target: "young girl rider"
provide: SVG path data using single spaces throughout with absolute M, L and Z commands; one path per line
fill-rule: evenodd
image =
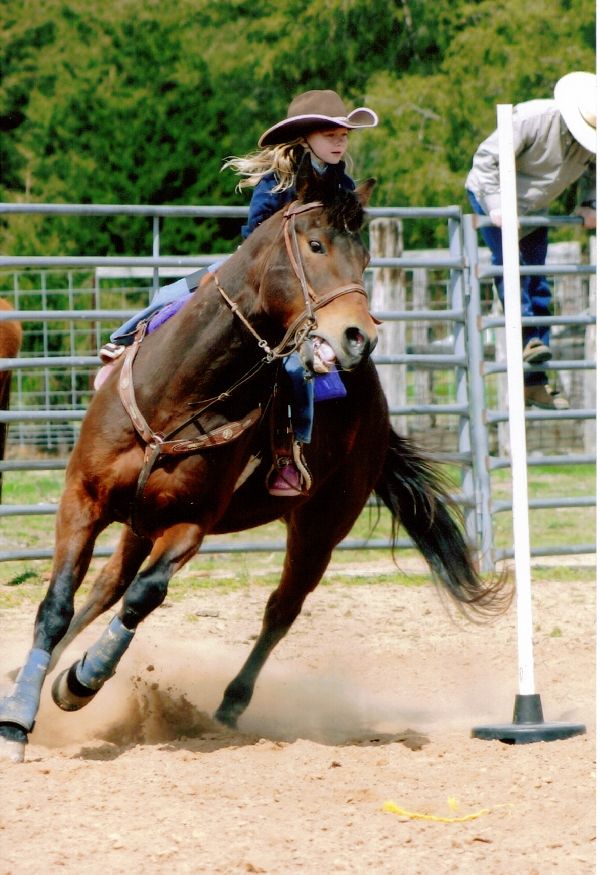
M 253 187 L 247 222 L 241 229 L 242 238 L 246 239 L 257 226 L 296 198 L 296 173 L 306 152 L 310 153 L 313 167 L 317 173 L 327 176 L 339 189 L 354 190 L 355 184 L 345 171 L 344 157 L 348 147 L 349 132 L 354 129 L 374 127 L 379 122 L 376 113 L 363 106 L 349 112 L 336 92 L 329 90 L 311 90 L 298 95 L 289 104 L 286 117 L 264 132 L 258 142 L 259 150 L 241 158 L 229 158 L 222 167 L 232 169 L 241 176 L 238 189 Z M 307 385 L 299 356 L 293 353 L 284 364 L 292 382 L 292 424 L 295 440 L 301 443 L 310 443 L 312 423 L 312 384 Z M 187 294 L 195 289 L 184 279 L 160 289 L 150 306 L 112 333 L 110 342 L 100 351 L 101 360 L 110 362 L 119 357 L 123 347 L 131 342 L 135 328 L 141 319 L 146 318 L 166 304 Z M 291 458 L 288 464 L 274 471 L 268 483 L 269 493 L 282 496 L 294 496 L 302 492 L 302 477 Z M 217 267 L 210 265 L 209 273 Z M 193 276 L 198 279 L 203 271 Z

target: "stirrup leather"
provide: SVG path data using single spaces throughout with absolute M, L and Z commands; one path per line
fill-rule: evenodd
M 104 364 L 108 364 L 118 359 L 125 351 L 126 347 L 122 345 L 111 342 L 107 342 L 99 351 L 99 358 Z

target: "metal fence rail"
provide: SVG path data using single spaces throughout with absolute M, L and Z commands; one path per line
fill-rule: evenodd
M 480 265 L 477 241 L 477 228 L 491 223 L 488 217 L 465 216 L 463 220 L 466 258 L 469 266 L 470 293 L 468 310 L 471 329 L 470 368 L 472 394 L 477 403 L 473 413 L 475 466 L 481 491 L 478 496 L 482 526 L 482 565 L 492 569 L 497 562 L 514 557 L 514 549 L 499 549 L 494 546 L 494 521 L 496 514 L 512 510 L 512 503 L 493 500 L 492 473 L 511 466 L 511 458 L 500 450 L 497 456 L 491 456 L 489 445 L 490 427 L 509 421 L 506 406 L 491 407 L 487 389 L 490 376 L 506 375 L 506 361 L 486 362 L 483 355 L 483 334 L 486 330 L 505 327 L 504 316 L 483 316 L 481 310 L 481 280 L 502 275 L 502 267 Z M 576 408 L 561 411 L 533 409 L 525 412 L 525 423 L 596 419 L 596 410 Z M 595 276 L 595 265 L 565 264 L 547 264 L 543 266 L 521 268 L 521 275 L 574 276 Z M 579 454 L 571 452 L 567 455 L 527 455 L 527 466 L 546 465 L 572 466 L 595 463 L 595 453 Z M 575 315 L 559 315 L 543 318 L 523 317 L 523 325 L 571 325 L 583 328 L 597 324 L 595 316 L 583 311 Z M 531 556 L 572 555 L 597 552 L 595 542 L 564 545 L 552 544 L 531 548 Z M 560 498 L 529 500 L 529 510 L 574 507 L 593 507 L 596 503 L 595 495 L 571 499 Z M 552 359 L 541 366 L 524 365 L 524 370 L 596 370 L 596 361 L 591 359 L 563 360 Z M 523 217 L 519 220 L 524 226 L 581 224 L 581 219 L 573 217 L 538 217 Z
M 480 553 L 483 570 L 491 570 L 499 560 L 512 556 L 511 550 L 498 550 L 494 544 L 495 515 L 511 510 L 509 503 L 493 499 L 492 472 L 510 466 L 510 460 L 501 452 L 495 456 L 490 453 L 490 431 L 508 420 L 506 409 L 489 405 L 489 383 L 507 370 L 502 361 L 490 361 L 484 354 L 484 333 L 503 329 L 503 317 L 481 313 L 482 288 L 500 270 L 480 264 L 475 221 L 455 206 L 440 208 L 384 208 L 368 210 L 369 221 L 426 219 L 448 226 L 448 249 L 432 253 L 393 253 L 373 251 L 368 279 L 376 316 L 389 328 L 415 332 L 425 324 L 440 339 L 424 349 L 393 347 L 373 356 L 387 391 L 413 374 L 430 373 L 439 394 L 433 402 L 407 397 L 389 404 L 393 422 L 402 422 L 404 431 L 423 419 L 444 423 L 454 445 L 434 452 L 435 459 L 461 466 L 457 500 L 464 508 L 468 536 Z M 72 336 L 90 347 L 70 354 L 53 350 L 46 334 L 40 355 L 24 355 L 17 360 L 0 359 L 0 370 L 12 370 L 16 385 L 11 410 L 0 412 L 0 422 L 10 422 L 13 439 L 27 447 L 30 433 L 22 430 L 44 424 L 52 430 L 51 447 L 60 454 L 44 458 L 8 459 L 0 463 L 0 471 L 59 470 L 66 465 L 69 447 L 75 439 L 91 393 L 90 376 L 98 365 L 96 350 L 111 329 L 137 310 L 138 306 L 103 306 L 102 274 L 123 272 L 131 278 L 126 288 L 116 287 L 125 302 L 131 293 L 151 298 L 165 271 L 174 276 L 211 263 L 223 253 L 198 256 L 164 256 L 160 249 L 160 221 L 172 218 L 245 217 L 247 208 L 45 204 L 0 204 L 0 213 L 37 213 L 45 215 L 143 215 L 152 221 L 152 256 L 111 257 L 93 256 L 0 256 L 0 268 L 13 277 L 15 312 L 0 311 L 0 321 L 16 318 L 44 333 L 55 323 L 67 324 Z M 441 303 L 431 307 L 419 305 L 414 295 L 406 308 L 393 307 L 376 290 L 391 277 L 415 278 L 420 270 L 436 276 L 441 290 Z M 98 269 L 93 287 L 85 290 L 95 306 L 81 304 L 69 273 L 69 308 L 53 309 L 47 284 L 53 272 L 89 270 Z M 246 541 L 208 540 L 201 553 L 268 552 L 285 548 L 283 540 Z M 41 277 L 37 308 L 19 308 L 20 300 L 35 292 L 21 292 L 17 278 L 24 269 Z M 566 419 L 593 420 L 596 412 L 590 409 L 527 412 L 528 421 Z M 51 503 L 40 505 L 0 505 L 0 518 L 54 514 L 57 506 Z M 570 456 L 530 456 L 530 464 L 586 464 L 595 461 L 592 453 Z M 0 550 L 0 560 L 49 559 L 53 549 L 45 547 L 37 550 Z M 578 499 L 533 500 L 531 510 L 543 507 L 591 507 L 595 500 L 592 496 Z M 532 271 L 586 277 L 595 274 L 592 265 L 554 265 Z M 589 312 L 549 319 L 552 325 L 585 327 L 596 324 Z M 381 549 L 391 547 L 386 539 L 359 540 L 349 537 L 339 549 Z M 584 544 L 565 549 L 551 546 L 534 549 L 533 555 L 559 555 L 565 552 L 594 552 L 595 544 Z M 23 380 L 37 374 L 43 385 L 39 405 L 23 391 Z M 555 361 L 546 366 L 566 370 L 593 370 L 594 360 Z M 68 374 L 72 383 L 66 391 L 58 391 L 53 384 L 53 374 Z M 144 272 L 150 284 L 141 285 L 135 277 Z M 98 547 L 95 555 L 109 555 L 110 547 Z M 407 548 L 413 545 L 407 539 L 398 546 Z M 563 219 L 545 220 L 556 225 Z

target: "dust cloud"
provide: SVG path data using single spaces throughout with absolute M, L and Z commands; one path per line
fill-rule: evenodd
M 248 646 L 228 647 L 218 643 L 174 642 L 165 633 L 146 641 L 141 630 L 119 665 L 116 673 L 85 708 L 77 712 L 62 712 L 51 699 L 51 687 L 55 676 L 81 656 L 94 637 L 87 632 L 64 653 L 59 664 L 45 682 L 37 721 L 29 740 L 33 744 L 73 751 L 87 744 L 87 757 L 110 758 L 126 748 L 139 744 L 160 745 L 183 739 L 219 740 L 221 746 L 264 738 L 291 743 L 300 738 L 331 745 L 401 741 L 415 750 L 429 741 L 420 731 L 406 728 L 408 719 L 418 724 L 424 715 L 400 710 L 388 700 L 365 691 L 353 677 L 340 673 L 311 673 L 293 660 L 267 663 L 259 679 L 252 703 L 239 722 L 239 731 L 232 732 L 212 719 L 226 686 L 239 669 L 248 653 Z M 26 654 L 27 645 L 12 647 L 13 660 L 4 655 L 0 670 L 0 695 L 11 689 L 7 673 Z

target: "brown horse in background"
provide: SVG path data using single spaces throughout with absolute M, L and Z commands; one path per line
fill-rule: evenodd
M 16 358 L 19 354 L 22 342 L 22 327 L 19 321 L 8 320 L 0 322 L 0 358 Z M 10 402 L 10 394 L 12 374 L 12 370 L 1 370 L 0 375 L 0 411 L 8 410 Z M 4 459 L 8 428 L 8 423 L 0 421 L 0 461 Z M 0 310 L 9 311 L 14 309 L 5 299 L 0 298 Z M 3 474 L 0 470 L 0 502 L 2 497 Z
M 373 490 L 391 511 L 395 525 L 402 524 L 425 557 L 444 590 L 465 610 L 493 614 L 506 608 L 507 596 L 500 580 L 485 582 L 477 573 L 452 504 L 439 476 L 413 447 L 391 429 L 386 401 L 370 354 L 378 338 L 362 280 L 369 254 L 359 234 L 373 181 L 361 185 L 355 193 L 330 190 L 306 162 L 298 176 L 298 200 L 263 223 L 169 321 L 143 339 L 144 328 L 91 401 L 66 472 L 66 481 L 57 516 L 55 554 L 50 585 L 36 617 L 33 645 L 11 694 L 0 702 L 0 731 L 6 757 L 21 761 L 52 656 L 99 615 L 122 599 L 120 608 L 100 638 L 79 661 L 58 676 L 53 684 L 53 700 L 66 711 L 83 707 L 109 679 L 143 619 L 164 601 L 170 577 L 197 553 L 205 535 L 243 530 L 281 518 L 287 527 L 287 549 L 280 583 L 267 601 L 262 629 L 243 668 L 228 686 L 215 717 L 231 727 L 249 704 L 262 665 L 299 615 L 305 598 L 320 582 L 336 545 L 348 534 Z M 277 400 L 286 393 L 282 359 L 298 350 L 311 380 L 325 348 L 327 361 L 339 368 L 346 395 L 316 404 L 312 439 L 303 452 L 312 481 L 304 493 L 292 498 L 271 496 L 265 486 L 285 405 Z M 74 617 L 74 595 L 85 576 L 98 534 L 114 520 L 124 524 L 120 543 L 96 580 L 86 602 Z

